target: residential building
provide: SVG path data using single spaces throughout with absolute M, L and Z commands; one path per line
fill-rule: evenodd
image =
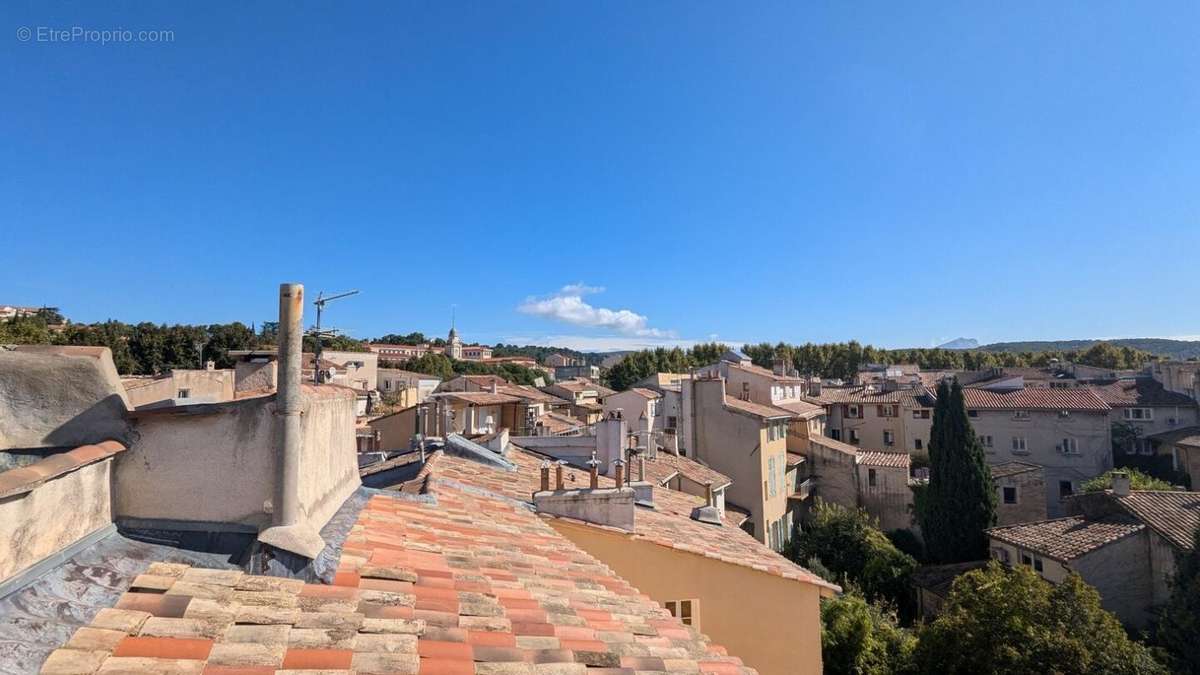
M 560 353 L 554 353 L 545 358 L 545 365 L 552 368 L 583 365 L 583 361 Z
M 19 317 L 23 317 L 34 316 L 39 312 L 39 308 L 35 307 L 4 305 L 0 305 L 0 321 L 4 321 Z
M 1020 388 L 983 388 L 972 386 L 963 389 L 969 420 L 983 446 L 988 463 L 994 465 L 1015 461 L 1043 466 L 1047 512 L 1052 517 L 1064 515 L 1066 500 L 1077 491 L 1081 483 L 1112 468 L 1110 406 L 1089 388 L 1024 387 Z
M 799 466 L 798 476 L 800 489 L 793 493 L 792 500 L 797 519 L 804 519 L 815 498 L 851 509 L 862 508 L 878 521 L 880 528 L 886 531 L 913 528 L 912 515 L 913 493 L 909 486 L 911 457 L 906 452 L 864 451 L 834 439 L 816 436 L 809 442 Z
M 1187 361 L 1162 361 L 1154 362 L 1150 368 L 1150 375 L 1169 391 L 1183 394 L 1195 400 L 1200 400 L 1200 361 L 1191 360 Z
M 370 352 L 356 352 L 333 350 L 323 350 L 319 362 L 315 361 L 315 355 L 310 353 L 303 354 L 303 367 L 307 381 L 324 383 L 337 384 L 365 392 L 376 391 L 378 384 L 378 355 Z M 278 353 L 275 347 L 246 350 L 229 350 L 228 355 L 235 360 L 235 388 L 237 392 L 245 392 L 266 390 L 275 388 Z
M 1123 379 L 1094 386 L 1093 390 L 1112 408 L 1110 419 L 1114 425 L 1121 425 L 1130 432 L 1124 435 L 1124 443 L 1118 443 L 1116 450 L 1128 454 L 1155 455 L 1155 449 L 1150 437 L 1174 430 L 1200 424 L 1200 412 L 1196 401 L 1184 394 L 1169 390 L 1159 381 L 1146 377 L 1132 379 Z
M 1170 597 L 1169 581 L 1174 573 L 1176 555 L 1192 550 L 1194 532 L 1200 525 L 1200 492 L 1130 491 L 1128 475 L 1116 475 L 1113 490 L 1080 495 L 1070 500 L 1070 514 L 1064 517 L 988 529 L 993 557 L 1009 565 L 1025 564 L 1049 581 L 1059 583 L 1069 572 L 1076 572 L 1100 593 L 1103 608 L 1113 612 L 1128 626 L 1139 629 L 1152 625 L 1158 608 Z
M 990 466 L 992 480 L 996 490 L 996 526 L 1002 526 L 1026 522 L 1045 520 L 1047 518 L 1045 481 L 1042 466 L 1021 461 L 1010 461 Z
M 235 394 L 235 371 L 231 369 L 216 369 L 210 360 L 207 368 L 202 370 L 174 369 L 163 375 L 143 377 L 124 377 L 122 381 L 131 406 L 135 408 L 155 404 L 164 404 L 170 401 L 177 403 L 211 403 L 232 400 Z
M 568 413 L 585 424 L 593 424 L 603 416 L 603 402 L 606 396 L 617 393 L 588 379 L 580 378 L 559 380 L 541 388 L 542 391 L 564 400 L 570 404 Z
M 628 426 L 629 433 L 636 436 L 638 444 L 644 446 L 659 443 L 662 435 L 664 422 L 662 413 L 663 395 L 651 389 L 639 387 L 635 387 L 628 390 L 607 395 L 604 399 L 603 410 L 607 414 L 620 409 Z
M 440 377 L 397 369 L 385 368 L 380 368 L 377 375 L 379 391 L 383 394 L 385 401 L 393 398 L 400 407 L 405 408 L 426 401 L 441 383 Z
M 826 413 L 825 434 L 834 439 L 859 447 L 888 450 L 902 450 L 912 453 L 926 453 L 931 430 L 932 414 L 936 401 L 934 394 L 922 385 L 899 389 L 889 380 L 881 386 L 873 385 L 838 387 L 820 385 L 809 389 L 808 402 L 824 406 Z
M 1193 489 L 1200 488 L 1200 426 L 1191 426 L 1183 428 L 1152 435 L 1149 439 L 1157 455 L 1171 457 L 1171 467 L 1176 471 L 1187 475 Z
M 579 364 L 577 365 L 559 366 L 554 368 L 554 380 L 559 381 L 580 378 L 594 380 L 599 378 L 600 374 L 600 367 L 593 365 Z
M 680 442 L 687 448 L 687 455 L 730 477 L 734 484 L 728 490 L 727 501 L 751 514 L 744 527 L 756 538 L 776 550 L 782 550 L 789 540 L 794 528 L 794 513 L 788 508 L 787 461 L 787 430 L 792 413 L 782 408 L 755 402 L 727 394 L 725 378 L 708 373 L 683 383 L 682 408 L 690 437 Z
M 402 361 L 423 356 L 427 354 L 443 354 L 450 358 L 457 360 L 478 361 L 487 361 L 493 358 L 493 349 L 489 346 L 477 344 L 464 344 L 453 324 L 443 345 L 425 343 L 412 345 L 375 343 L 368 344 L 367 348 L 381 360 L 386 361 Z

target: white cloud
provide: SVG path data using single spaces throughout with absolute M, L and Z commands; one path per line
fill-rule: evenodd
M 585 301 L 583 296 L 603 292 L 603 288 L 577 283 L 566 285 L 555 294 L 545 297 L 528 297 L 517 309 L 521 313 L 559 321 L 577 326 L 612 330 L 624 335 L 646 338 L 672 339 L 676 337 L 674 332 L 648 327 L 648 318 L 629 309 L 612 309 L 594 306 Z
M 501 341 L 508 344 L 558 347 L 586 352 L 637 351 L 662 347 L 669 348 L 673 347 L 688 348 L 700 341 L 683 339 L 612 336 L 549 335 L 539 336 L 507 336 Z

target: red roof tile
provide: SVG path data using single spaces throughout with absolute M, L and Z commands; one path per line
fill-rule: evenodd
M 1110 406 L 1090 389 L 1078 388 L 1067 389 L 1038 387 L 1001 392 L 966 386 L 963 391 L 967 408 L 982 410 L 1062 410 L 1092 412 L 1104 412 L 1110 410 Z

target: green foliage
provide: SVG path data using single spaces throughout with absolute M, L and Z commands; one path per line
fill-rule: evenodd
M 886 532 L 886 536 L 898 550 L 910 556 L 919 561 L 923 561 L 925 558 L 924 546 L 920 538 L 910 529 L 897 529 Z
M 1168 491 L 1174 489 L 1171 484 L 1132 468 L 1119 469 L 1128 473 L 1130 477 L 1131 488 L 1135 490 L 1153 490 Z M 1081 486 L 1082 492 L 1098 492 L 1111 489 L 1112 485 L 1112 475 L 1115 470 L 1110 470 L 1084 482 Z
M 888 601 L 906 609 L 909 605 L 908 579 L 917 562 L 913 558 L 897 549 L 866 512 L 860 509 L 850 509 L 818 499 L 804 527 L 792 541 L 789 557 L 797 562 L 817 558 L 834 576 L 839 584 L 859 587 L 867 599 Z
M 52 340 L 52 335 L 48 328 L 47 321 L 43 317 L 37 315 L 33 316 L 19 316 L 0 322 L 0 344 L 49 344 Z
M 943 382 L 939 387 L 929 443 L 930 480 L 917 511 L 930 561 L 940 563 L 950 563 L 984 559 L 987 553 L 987 538 L 983 531 L 995 523 L 996 495 L 982 447 L 969 422 L 961 386 L 956 381 L 952 386 Z
M 629 388 L 639 381 L 657 372 L 676 373 L 686 373 L 689 369 L 711 364 L 717 360 L 728 348 L 718 343 L 695 345 L 686 351 L 678 347 L 670 349 L 662 348 L 633 352 L 609 369 L 606 375 L 607 385 L 616 390 L 621 391 Z
M 1046 367 L 1054 359 L 1111 368 L 1139 368 L 1152 359 L 1153 354 L 1126 347 L 1116 347 L 1107 343 L 1090 343 L 1084 350 L 1028 351 L 951 350 L 934 348 L 882 349 L 851 341 L 843 343 L 791 345 L 786 343 L 745 345 L 742 350 L 757 365 L 769 368 L 777 355 L 787 359 L 802 374 L 851 380 L 861 367 L 869 363 L 914 363 L 925 369 L 980 370 L 997 367 Z
M 388 334 L 370 341 L 371 343 L 382 344 L 419 345 L 427 343 L 428 339 L 422 332 L 413 332 L 405 335 L 393 334 Z
M 1073 573 L 1057 586 L 1047 583 L 1025 566 L 1006 569 L 993 562 L 984 569 L 969 572 L 957 578 L 941 615 L 920 632 L 915 657 L 918 672 L 981 675 L 1015 673 L 1053 673 L 1063 675 L 1085 675 L 1095 673 L 1139 675 L 1165 675 L 1166 671 L 1143 645 L 1131 640 L 1115 617 L 1101 608 L 1099 594 Z M 1196 640 L 1193 632 L 1187 639 Z
M 911 672 L 913 653 L 916 647 L 916 639 L 910 632 L 899 627 L 895 616 L 868 602 L 858 593 L 850 592 L 839 597 L 822 601 L 821 610 L 821 635 L 824 672 L 830 675 L 889 675 Z
M 419 373 L 433 375 L 445 381 L 459 375 L 497 375 L 515 384 L 534 385 L 538 377 L 545 378 L 545 373 L 538 369 L 528 368 L 515 364 L 490 364 L 472 361 L 455 360 L 442 354 L 427 353 L 419 357 L 397 362 L 393 361 L 381 361 L 381 367 L 392 367 Z
M 585 353 L 570 349 L 552 347 L 527 345 L 523 346 L 499 343 L 493 347 L 493 357 L 504 357 L 519 356 L 533 358 L 539 363 L 546 363 L 546 359 L 553 354 L 560 354 L 580 361 L 588 365 L 598 365 L 606 355 L 593 353 Z
M 1200 576 L 1200 528 L 1193 535 L 1193 548 L 1176 558 L 1176 573 L 1172 581 L 1172 594 L 1160 617 L 1157 639 L 1170 656 L 1175 672 L 1191 675 L 1200 675 Z

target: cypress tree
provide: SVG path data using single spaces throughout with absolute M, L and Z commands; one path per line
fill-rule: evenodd
M 918 516 L 929 557 L 933 562 L 944 563 L 962 562 L 986 558 L 987 540 L 984 530 L 995 523 L 996 495 L 982 446 L 970 423 L 961 386 L 956 381 L 952 386 L 944 382 L 939 385 L 929 444 L 930 481 Z

